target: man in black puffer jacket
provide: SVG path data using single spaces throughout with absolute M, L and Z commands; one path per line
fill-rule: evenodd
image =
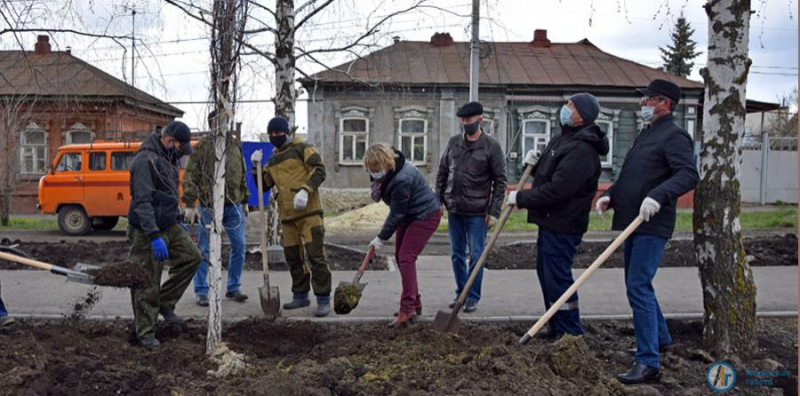
M 599 156 L 607 154 L 609 147 L 606 135 L 594 122 L 599 113 L 599 104 L 595 97 L 587 93 L 574 94 L 561 110 L 560 117 L 562 133 L 551 140 L 540 157 L 533 151 L 526 154 L 526 164 L 535 165 L 533 189 L 509 193 L 508 204 L 528 209 L 528 222 L 537 224 L 539 228 L 537 243 L 537 273 L 547 309 L 573 284 L 571 268 L 577 246 L 581 243 L 583 234 L 587 231 L 592 200 L 596 192 L 601 171 Z M 577 292 L 560 309 L 550 320 L 549 331 L 542 333 L 544 337 L 555 338 L 564 334 L 583 335 L 579 314 Z

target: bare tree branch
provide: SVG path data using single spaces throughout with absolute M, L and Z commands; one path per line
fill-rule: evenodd
M 327 0 L 325 3 L 316 8 L 307 15 L 297 23 L 294 28 L 296 32 L 298 29 L 315 15 L 324 9 L 331 4 L 334 0 Z M 316 2 L 316 0 L 310 0 L 309 2 L 297 8 L 295 12 L 300 13 L 304 7 Z

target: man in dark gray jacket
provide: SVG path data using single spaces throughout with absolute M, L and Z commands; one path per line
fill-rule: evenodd
M 129 254 L 131 260 L 139 264 L 149 278 L 146 285 L 131 289 L 135 329 L 139 344 L 144 347 L 154 347 L 160 345 L 154 334 L 159 312 L 168 323 L 182 324 L 184 320 L 174 313 L 175 306 L 188 286 L 202 259 L 200 252 L 182 226 L 179 205 L 178 173 L 180 156 L 192 153 L 189 128 L 183 122 L 173 121 L 164 128 L 160 134 L 152 134 L 142 145 L 135 155 L 130 172 L 130 182 L 131 202 L 128 215 L 128 239 L 131 246 Z M 161 279 L 163 265 L 170 264 L 169 278 L 162 286 Z
M 650 125 L 642 130 L 629 149 L 617 180 L 595 204 L 599 213 L 614 207 L 613 230 L 623 230 L 639 215 L 645 221 L 624 243 L 625 278 L 628 298 L 632 309 L 636 343 L 635 362 L 631 369 L 617 377 L 621 383 L 633 384 L 656 380 L 660 377 L 660 359 L 659 350 L 671 344 L 672 340 L 656 298 L 652 283 L 668 240 L 674 229 L 677 199 L 694 188 L 698 181 L 698 174 L 693 158 L 693 138 L 683 129 L 674 123 L 672 112 L 682 96 L 677 84 L 656 78 L 647 88 L 638 90 L 644 95 L 641 102 L 642 118 Z
M 503 152 L 497 140 L 483 132 L 481 127 L 483 108 L 479 102 L 471 102 L 464 105 L 457 114 L 461 119 L 463 133 L 452 137 L 442 155 L 437 176 L 436 192 L 448 212 L 448 221 L 452 264 L 456 281 L 456 297 L 460 294 L 467 280 L 483 251 L 487 230 L 493 226 L 500 214 L 506 186 L 505 162 Z M 476 310 L 481 297 L 481 287 L 483 272 L 482 268 L 468 294 L 464 310 L 468 313 Z M 469 271 L 466 264 L 466 246 L 469 245 L 470 258 Z

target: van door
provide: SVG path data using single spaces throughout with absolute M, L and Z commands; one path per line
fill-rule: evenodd
M 113 186 L 108 190 L 112 192 L 113 197 L 107 201 L 109 208 L 115 212 L 114 216 L 127 216 L 131 198 L 130 195 L 130 170 L 135 154 L 135 150 L 129 150 L 125 151 L 112 151 L 110 158 L 110 170 L 108 178 L 114 182 Z
M 65 151 L 60 154 L 54 173 L 46 178 L 43 187 L 58 198 L 59 204 L 83 204 L 84 192 L 84 180 L 82 167 L 84 162 L 83 152 L 79 151 Z
M 114 201 L 114 181 L 110 179 L 110 172 L 108 170 L 108 158 L 109 154 L 105 151 L 88 151 L 88 165 L 84 172 L 84 207 L 87 215 L 91 217 L 100 216 L 119 216 L 114 213 L 112 206 L 107 203 Z

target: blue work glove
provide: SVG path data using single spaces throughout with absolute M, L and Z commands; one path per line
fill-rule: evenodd
M 169 253 L 165 242 L 161 236 L 151 240 L 151 245 L 154 255 L 157 260 L 165 260 L 169 259 Z

